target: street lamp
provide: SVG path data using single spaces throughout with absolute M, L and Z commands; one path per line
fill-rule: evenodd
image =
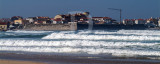
M 112 8 L 107 8 L 111 10 L 115 10 L 120 11 L 120 25 L 122 23 L 121 18 L 122 20 L 122 9 L 118 9 Z

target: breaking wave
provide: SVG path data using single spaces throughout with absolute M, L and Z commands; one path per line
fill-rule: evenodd
M 0 32 L 0 38 L 41 38 L 51 33 L 53 33 L 53 31 L 8 31 L 6 32 Z
M 109 31 L 97 30 L 89 31 L 81 30 L 79 31 L 14 31 L 0 32 L 0 51 L 16 51 L 35 52 L 58 53 L 73 53 L 77 54 L 78 53 L 97 54 L 103 54 L 122 55 L 143 55 L 160 56 L 160 31 L 156 30 L 115 30 Z M 37 38 L 39 39 L 34 39 Z
M 119 33 L 115 34 L 111 32 L 107 33 L 108 32 L 104 33 L 109 35 L 101 35 L 96 33 L 98 32 L 96 32 L 92 34 L 87 34 L 83 32 L 82 34 L 81 32 L 76 34 L 72 34 L 58 33 L 53 33 L 49 35 L 42 38 L 43 39 L 78 39 L 93 40 L 159 40 L 160 42 L 160 36 L 154 36 L 142 35 L 141 33 L 141 36 L 137 35 L 137 34 L 139 33 L 135 33 L 136 35 L 125 35 L 128 33 L 122 33 L 124 34 L 121 33 L 120 35 L 116 35 Z M 103 33 L 102 31 L 101 33 Z
M 69 41 L 50 41 L 40 40 L 42 41 L 34 40 L 13 40 L 7 39 L 9 40 L 0 40 L 1 44 L 0 45 L 0 50 L 3 51 L 7 50 L 12 51 L 20 51 L 37 52 L 47 52 L 64 53 L 79 53 L 96 54 L 106 54 L 111 53 L 113 55 L 144 55 L 153 55 L 160 56 L 160 43 L 149 43 L 133 42 L 112 42 L 96 41 L 81 40 Z

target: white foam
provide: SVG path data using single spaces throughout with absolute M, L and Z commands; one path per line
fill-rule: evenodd
M 112 40 L 160 40 L 160 37 L 156 36 L 138 36 L 134 35 L 130 36 L 123 36 L 109 35 L 91 35 L 77 34 L 71 34 L 57 33 L 51 33 L 53 34 L 44 37 L 41 39 L 79 39 L 92 40 L 102 40 L 100 39 L 107 40 L 105 39 Z
M 62 31 L 58 32 L 52 31 L 7 31 L 6 34 L 11 35 L 14 33 L 13 35 L 20 35 L 27 34 L 31 35 L 44 34 L 49 34 L 49 35 L 46 36 L 41 39 L 36 40 L 32 39 L 33 40 L 21 39 L 0 39 L 0 51 L 19 51 L 36 52 L 47 52 L 66 53 L 79 53 L 98 54 L 106 54 L 110 53 L 113 55 L 153 55 L 160 56 L 160 43 L 156 41 L 154 44 L 155 39 L 156 40 L 160 41 L 160 31 L 140 30 L 128 30 L 112 31 L 114 32 L 96 30 L 92 31 L 82 31 L 84 30 L 76 32 L 77 31 Z M 153 42 L 151 43 L 143 43 L 143 41 L 147 41 L 149 40 Z M 113 42 L 116 40 L 123 40 L 123 42 Z M 60 40 L 62 39 L 70 39 L 68 40 Z M 101 35 L 103 34 L 110 34 L 108 35 Z M 54 39 L 58 40 L 59 41 L 54 41 Z M 123 34 L 121 35 L 115 35 L 117 34 Z M 131 42 L 126 42 L 129 40 Z M 101 40 L 105 40 L 105 41 L 101 41 Z M 107 41 L 108 39 L 109 41 L 108 43 Z M 50 35 L 49 33 L 51 33 Z
M 150 46 L 159 45 L 160 43 L 148 43 L 134 42 L 110 42 L 100 41 L 96 41 L 82 40 L 67 41 L 47 41 L 39 40 L 41 41 L 31 40 L 14 40 L 10 39 L 12 40 L 9 39 L 5 40 L 7 39 L 3 40 L 5 39 L 0 39 L 0 46 L 118 46 L 116 47 L 120 46 L 118 47 L 123 46 L 136 46 L 134 45 L 143 46 Z
M 132 48 L 134 49 L 134 50 L 126 48 L 124 47 L 127 46 L 135 46 L 142 47 L 140 46 L 144 47 L 143 46 L 151 48 L 160 48 L 159 43 L 148 43 L 132 42 L 111 42 L 95 41 L 82 40 L 68 41 L 45 41 L 41 40 L 43 41 L 29 40 L 12 40 L 10 39 L 6 40 L 0 39 L 0 51 L 19 51 L 36 52 L 48 52 L 65 53 L 80 53 L 97 54 L 106 54 L 110 53 L 114 55 L 153 55 L 160 56 L 160 51 L 153 51 L 145 50 L 145 47 L 144 49 L 143 47 L 144 50 L 138 50 L 137 47 Z M 119 48 L 124 48 L 122 49 Z
M 7 47 L 0 47 L 1 51 L 7 51 L 5 50 L 12 51 L 21 51 L 36 52 L 48 52 L 63 53 L 81 53 L 96 54 L 109 54 L 109 53 L 113 55 L 117 55 L 115 56 L 120 55 L 126 55 L 130 56 L 137 55 L 149 55 L 160 56 L 160 52 L 158 51 L 147 51 L 137 50 L 139 51 L 129 50 L 115 49 L 103 49 L 89 48 L 91 49 L 85 48 L 72 48 L 68 47 L 58 48 L 42 47 L 35 47 L 31 48 L 30 46 L 30 48 L 24 47 L 9 47 L 11 48 Z
M 45 35 L 55 32 L 53 31 L 8 31 L 6 32 L 5 32 L 1 35 L 6 36 L 18 36 L 29 35 L 33 36 L 31 35 L 44 35 L 45 33 Z
M 98 34 L 118 34 L 131 35 L 137 35 L 146 36 L 150 36 L 157 35 L 155 36 L 160 35 L 160 31 L 150 30 L 120 30 L 116 32 L 100 31 L 96 31 L 93 33 Z
M 5 33 L 20 33 L 18 34 L 23 33 L 33 33 L 31 34 L 36 33 L 46 33 L 55 32 L 53 31 L 27 31 L 19 30 L 17 31 L 8 31 Z

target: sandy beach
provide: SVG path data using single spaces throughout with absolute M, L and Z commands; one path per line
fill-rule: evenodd
M 115 57 L 113 58 L 109 57 L 104 59 L 88 57 L 73 56 L 57 55 L 51 55 L 35 54 L 23 54 L 7 53 L 0 53 L 0 58 L 3 59 L 8 59 L 6 60 L 0 60 L 0 63 L 3 64 L 43 64 L 47 63 L 48 64 L 67 64 L 65 63 L 70 64 L 160 64 L 160 62 L 158 62 L 159 60 L 156 61 L 147 59 L 145 58 L 141 59 L 143 58 L 140 59 L 136 58 L 135 59 L 131 58 L 121 58 Z
M 0 64 L 44 64 L 46 63 L 36 62 L 28 61 L 24 61 L 12 60 L 0 60 Z

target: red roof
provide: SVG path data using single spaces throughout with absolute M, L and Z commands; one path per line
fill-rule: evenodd
M 102 17 L 105 19 L 111 19 L 113 18 L 107 17 Z
M 140 21 L 144 21 L 144 19 L 136 19 Z
M 51 18 L 51 20 L 54 20 L 54 18 Z
M 62 19 L 60 18 L 56 18 L 58 19 L 54 19 L 54 21 L 62 21 Z
M 7 22 L 0 22 L 0 25 L 7 25 Z

